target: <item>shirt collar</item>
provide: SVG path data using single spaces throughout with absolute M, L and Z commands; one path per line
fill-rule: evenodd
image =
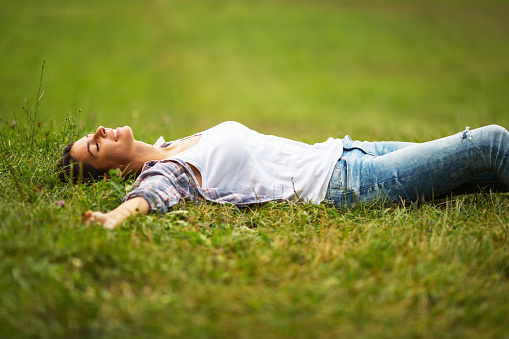
M 164 138 L 162 136 L 160 137 L 159 138 L 154 145 L 156 147 L 161 148 L 162 146 L 165 142 Z
M 162 136 L 161 136 L 156 142 L 154 145 L 155 147 L 160 148 L 164 148 L 169 146 L 172 142 L 173 141 L 167 142 L 166 142 Z

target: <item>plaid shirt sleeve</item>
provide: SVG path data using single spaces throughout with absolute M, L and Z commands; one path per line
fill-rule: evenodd
M 138 197 L 142 197 L 149 203 L 151 211 L 155 211 L 161 213 L 167 213 L 169 208 L 176 205 L 180 202 L 185 200 L 197 202 L 205 200 L 217 203 L 240 205 L 259 204 L 274 200 L 280 200 L 273 197 L 263 196 L 257 196 L 253 191 L 253 195 L 245 195 L 236 193 L 230 190 L 218 188 L 211 188 L 201 189 L 192 171 L 187 164 L 179 160 L 171 160 L 155 161 L 147 162 L 133 185 L 133 190 L 127 194 L 123 201 Z
M 181 200 L 196 200 L 196 189 L 190 184 L 188 175 L 186 175 L 185 170 L 179 163 L 171 161 L 152 161 L 146 163 L 141 173 L 136 180 L 133 186 L 133 190 L 125 196 L 124 201 L 137 197 L 142 197 L 149 203 L 151 211 L 156 211 L 162 213 L 166 213 L 170 207 L 177 205 Z

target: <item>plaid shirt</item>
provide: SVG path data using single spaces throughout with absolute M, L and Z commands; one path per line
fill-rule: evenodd
M 228 203 L 236 205 L 244 205 L 260 203 L 276 200 L 283 200 L 277 197 L 261 196 L 257 196 L 254 191 L 252 195 L 247 195 L 239 194 L 227 189 L 215 188 L 200 188 L 192 171 L 186 163 L 180 160 L 174 159 L 146 162 L 141 173 L 136 180 L 133 186 L 133 190 L 124 197 L 123 202 L 136 197 L 142 197 L 149 203 L 151 211 L 155 211 L 166 214 L 169 208 L 176 205 L 181 201 L 188 201 L 199 202 L 205 200 L 223 204 Z

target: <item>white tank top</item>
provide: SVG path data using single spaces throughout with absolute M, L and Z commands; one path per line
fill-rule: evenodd
M 201 138 L 198 143 L 189 149 L 172 157 L 193 165 L 200 172 L 202 180 L 202 188 L 226 188 L 238 193 L 249 195 L 263 195 L 278 199 L 309 201 L 315 203 L 321 202 L 324 198 L 326 191 L 334 166 L 342 153 L 342 143 L 340 139 L 329 138 L 326 142 L 311 145 L 271 135 L 264 135 L 250 129 L 239 123 L 230 121 L 222 123 L 201 133 Z

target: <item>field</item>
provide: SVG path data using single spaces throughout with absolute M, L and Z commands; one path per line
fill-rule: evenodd
M 349 210 L 295 203 L 270 204 L 246 209 L 208 204 L 179 206 L 166 215 L 137 216 L 113 232 L 83 222 L 82 215 L 87 209 L 109 211 L 120 202 L 131 183 L 112 179 L 87 186 L 59 182 L 54 168 L 64 144 L 94 130 L 99 125 L 113 127 L 131 125 L 137 138 L 153 144 L 160 135 L 171 141 L 228 120 L 236 120 L 258 131 L 312 143 L 349 134 L 353 139 L 423 141 L 491 123 L 509 127 L 509 2 L 490 0 L 376 0 L 367 2 L 322 0 L 215 0 L 83 1 L 29 0 L 4 2 L 0 14 L 0 337 L 5 338 L 168 338 L 205 338 L 470 337 L 497 338 L 509 336 L 509 195 L 490 193 L 452 197 L 418 206 L 359 206 Z

